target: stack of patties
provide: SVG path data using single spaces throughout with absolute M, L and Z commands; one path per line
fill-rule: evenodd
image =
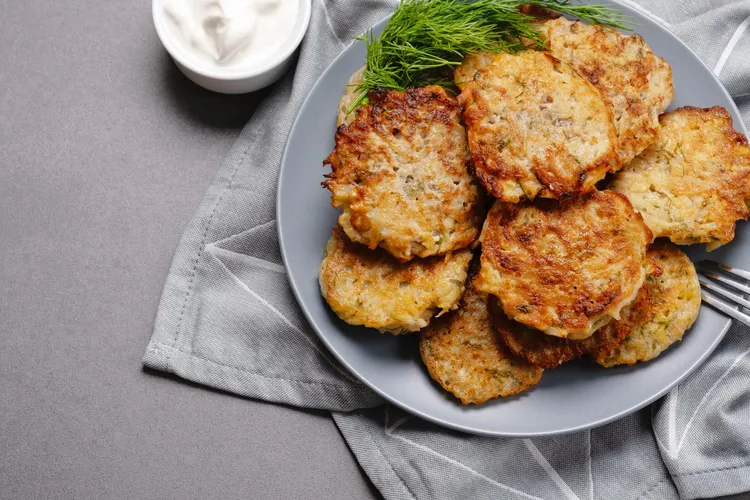
M 712 248 L 733 239 L 735 220 L 747 218 L 750 195 L 750 149 L 725 110 L 686 108 L 662 115 L 673 98 L 671 68 L 653 53 L 640 36 L 551 16 L 538 22 L 549 50 L 470 55 L 454 73 L 460 93 L 456 99 L 439 87 L 371 92 L 366 104 L 347 114 L 356 97 L 351 85 L 341 101 L 335 150 L 327 160 L 333 169 L 324 185 L 331 191 L 333 205 L 343 210 L 321 266 L 320 281 L 323 295 L 342 320 L 392 333 L 420 332 L 420 354 L 432 378 L 466 405 L 517 394 L 539 383 L 543 371 L 584 355 L 605 367 L 651 360 L 679 339 L 697 318 L 701 294 L 694 266 L 684 253 L 667 241 L 653 242 L 655 237 L 666 237 L 678 244 L 705 242 Z M 485 219 L 486 191 L 495 200 Z M 476 244 L 481 227 L 481 255 Z M 361 70 L 349 82 L 356 86 Z M 612 190 L 597 190 L 608 182 Z
M 326 249 L 319 276 L 322 294 L 336 314 L 346 322 L 396 334 L 415 332 L 427 326 L 433 316 L 455 309 L 464 292 L 472 246 L 478 238 L 486 209 L 486 201 L 480 187 L 471 174 L 466 134 L 457 100 L 438 86 L 413 88 L 403 91 L 373 91 L 366 103 L 347 116 L 345 112 L 352 101 L 350 90 L 342 99 L 342 116 L 335 137 L 335 149 L 325 161 L 333 168 L 323 185 L 332 193 L 332 205 L 343 210 Z
M 489 302 L 490 317 L 497 333 L 510 351 L 536 366 L 552 368 L 584 354 L 606 366 L 651 360 L 679 339 L 696 319 L 700 305 L 700 290 L 694 266 L 684 253 L 670 245 L 660 242 L 651 246 L 651 232 L 624 196 L 608 191 L 598 191 L 580 197 L 567 206 L 508 205 L 498 201 L 489 214 L 482 238 L 482 268 L 475 286 L 491 295 Z

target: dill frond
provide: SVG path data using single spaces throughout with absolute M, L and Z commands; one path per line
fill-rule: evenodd
M 376 37 L 370 31 L 361 37 L 367 47 L 366 68 L 359 88 L 360 94 L 349 110 L 356 108 L 372 89 L 404 90 L 408 87 L 435 84 L 449 87 L 453 85 L 451 70 L 461 63 L 466 54 L 482 51 L 514 53 L 528 48 L 527 44 L 541 46 L 544 42 L 541 34 L 533 28 L 534 18 L 519 11 L 521 5 L 535 5 L 577 17 L 587 22 L 625 29 L 627 18 L 619 11 L 604 5 L 571 4 L 570 0 L 402 0 L 380 35 Z

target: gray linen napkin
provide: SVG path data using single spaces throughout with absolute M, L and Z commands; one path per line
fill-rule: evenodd
M 164 290 L 153 334 L 143 364 L 205 385 L 264 400 L 332 411 L 336 422 L 367 474 L 387 499 L 434 498 L 584 499 L 696 498 L 730 494 L 750 490 L 750 394 L 746 389 L 750 374 L 750 330 L 735 326 L 709 361 L 658 404 L 607 426 L 569 436 L 528 439 L 494 439 L 467 435 L 437 427 L 390 406 L 344 371 L 331 357 L 305 321 L 291 293 L 279 253 L 275 223 L 275 188 L 283 148 L 296 113 L 321 72 L 352 38 L 392 11 L 396 0 L 313 0 L 312 20 L 295 71 L 282 80 L 246 126 L 207 193 L 178 248 Z M 635 8 L 647 11 L 691 46 L 724 82 L 740 106 L 746 123 L 750 123 L 750 16 L 750 1 L 650 0 L 620 0 Z

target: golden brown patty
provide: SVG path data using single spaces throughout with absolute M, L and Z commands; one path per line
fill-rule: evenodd
M 361 325 L 396 334 L 416 331 L 426 326 L 432 317 L 456 308 L 464 289 L 468 266 L 472 255 L 470 250 L 464 249 L 448 255 L 417 260 L 407 263 L 401 263 L 382 250 L 370 250 L 349 240 L 338 226 L 327 244 L 320 269 L 319 278 L 322 295 L 336 314 L 349 324 Z
M 656 237 L 667 237 L 678 244 L 706 243 L 709 250 L 730 242 L 734 237 L 736 220 L 748 218 L 748 203 L 750 199 L 750 149 L 747 138 L 733 129 L 731 115 L 723 108 L 717 106 L 709 109 L 686 107 L 665 114 L 660 118 L 661 128 L 657 140 L 632 162 L 616 175 L 611 188 L 626 195 L 641 214 Z
M 420 353 L 431 377 L 465 404 L 479 404 L 495 398 L 515 395 L 537 384 L 541 378 L 542 369 L 512 355 L 493 332 L 487 309 L 487 296 L 468 285 L 458 309 L 436 320 L 422 332 L 420 342 Z
M 357 87 L 362 81 L 363 75 L 365 70 L 365 66 L 363 66 L 352 74 L 346 86 L 339 104 L 337 119 L 337 126 L 344 124 L 350 124 L 356 116 L 356 109 L 349 112 L 349 109 L 354 103 L 360 94 L 360 92 Z
M 512 353 L 535 365 L 545 368 L 552 368 L 585 354 L 596 356 L 610 351 L 622 343 L 627 333 L 617 329 L 601 329 L 597 331 L 589 338 L 578 340 L 568 339 L 550 336 L 509 319 L 500 306 L 496 297 L 490 295 L 489 304 L 489 310 L 493 326 L 495 330 Z
M 475 79 L 481 78 L 481 71 L 487 69 L 493 61 L 495 54 L 490 52 L 478 52 L 467 55 L 461 65 L 457 66 L 454 72 L 454 80 L 457 86 L 462 90 L 465 84 Z M 553 19 L 561 18 L 561 14 L 552 10 L 540 6 L 527 4 L 519 7 L 519 10 L 523 13 L 534 18 L 532 25 L 536 31 L 544 31 L 544 22 Z M 524 39 L 528 46 L 534 46 L 531 41 Z
M 693 264 L 683 252 L 669 244 L 656 244 L 649 249 L 649 255 L 658 270 L 648 277 L 635 302 L 624 309 L 620 320 L 611 323 L 602 329 L 605 335 L 624 336 L 625 340 L 617 347 L 609 351 L 605 350 L 594 357 L 599 364 L 606 367 L 623 364 L 632 364 L 653 359 L 674 343 L 682 339 L 684 333 L 697 319 L 701 303 L 700 285 Z
M 618 139 L 618 152 L 620 164 L 625 165 L 655 140 L 659 129 L 658 115 L 665 111 L 674 97 L 671 67 L 662 58 L 655 56 L 642 37 L 634 33 L 628 36 L 614 29 L 598 25 L 590 25 L 561 17 L 547 22 L 541 27 L 552 53 L 561 60 L 569 64 L 581 75 L 589 80 L 600 92 L 604 100 L 613 110 Z
M 552 203 L 547 206 L 524 204 L 518 206 L 497 201 L 489 213 L 481 238 L 482 244 L 481 270 L 475 284 L 478 290 L 498 296 L 508 317 L 553 336 L 576 339 L 586 338 L 613 318 L 618 318 L 620 310 L 634 299 L 645 278 L 647 265 L 646 248 L 652 239 L 651 233 L 625 197 L 609 191 L 597 192 L 572 200 L 564 209 Z
M 464 114 L 471 152 L 477 176 L 491 194 L 501 200 L 515 203 L 525 198 L 565 198 L 589 191 L 611 170 L 618 166 L 616 156 L 616 133 L 611 110 L 603 101 L 598 91 L 570 67 L 547 53 L 529 50 L 518 54 L 497 53 L 488 67 L 480 71 L 481 76 L 465 84 L 458 101 L 465 107 Z
M 482 74 L 482 70 L 486 70 L 494 60 L 496 54 L 487 52 L 479 52 L 466 56 L 461 65 L 457 66 L 454 72 L 454 80 L 459 89 L 463 90 L 468 83 L 476 79 L 480 79 Z
M 409 88 L 406 92 L 386 91 L 370 92 L 368 104 L 359 108 L 353 121 L 338 128 L 335 138 L 336 148 L 326 161 L 333 169 L 324 185 L 332 192 L 332 205 L 344 209 L 338 222 L 350 238 L 371 248 L 382 247 L 402 261 L 439 254 L 466 247 L 473 243 L 479 234 L 484 204 L 478 186 L 470 173 L 465 129 L 461 123 L 460 106 L 440 87 Z

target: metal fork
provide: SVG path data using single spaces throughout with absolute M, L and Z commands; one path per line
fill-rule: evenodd
M 750 272 L 713 261 L 709 260 L 699 261 L 696 267 L 699 274 L 699 279 L 702 289 L 702 300 L 725 314 L 745 324 L 750 326 L 750 316 L 742 312 L 738 307 L 750 308 L 750 301 L 743 296 L 732 293 L 732 289 L 745 294 L 750 294 Z

